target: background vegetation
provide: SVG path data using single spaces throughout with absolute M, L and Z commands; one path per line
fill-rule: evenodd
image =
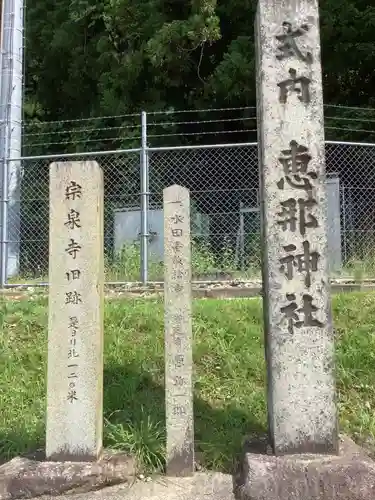
M 46 135 L 39 137 L 29 136 L 27 143 L 45 145 L 28 147 L 26 152 L 35 154 L 61 150 L 61 142 L 71 141 L 63 147 L 65 151 L 81 151 L 86 140 L 89 146 L 112 148 L 113 144 L 124 147 L 139 145 L 139 130 L 130 126 L 139 124 L 139 110 L 166 111 L 255 106 L 254 22 L 257 0 L 192 0 L 186 3 L 179 0 L 99 0 L 93 3 L 88 0 L 32 0 L 27 4 L 26 21 L 26 96 L 25 118 L 28 123 L 26 133 L 42 132 Z M 375 67 L 375 7 L 366 0 L 320 0 L 320 12 L 323 70 L 324 100 L 327 104 L 366 108 L 374 106 Z M 374 127 L 370 124 L 375 116 L 359 110 L 338 110 L 327 108 L 326 125 L 329 138 L 373 140 Z M 37 128 L 40 121 L 58 121 L 100 116 L 123 115 L 135 112 L 135 117 L 99 120 L 85 131 L 75 132 L 77 126 L 60 123 L 52 124 L 46 129 Z M 235 140 L 256 140 L 255 113 L 254 122 L 239 123 L 239 129 L 249 129 Z M 194 142 L 194 137 L 184 138 L 183 134 L 173 138 L 154 138 L 153 143 L 169 143 Z M 200 128 L 181 124 L 168 129 L 177 132 L 193 132 Z M 189 119 L 205 119 L 207 113 L 190 114 Z M 228 124 L 216 124 L 217 133 L 224 132 Z M 248 119 L 249 111 L 244 109 L 239 118 Z M 66 134 L 58 140 L 53 133 L 62 131 Z M 217 113 L 215 120 L 225 115 Z M 151 121 L 158 122 L 158 114 Z M 106 127 L 117 127 L 106 132 Z M 220 135 L 213 140 L 220 142 Z

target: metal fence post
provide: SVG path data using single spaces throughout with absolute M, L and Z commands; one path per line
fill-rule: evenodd
M 0 121 L 0 184 L 1 188 L 0 201 L 1 226 L 0 243 L 0 288 L 4 288 L 7 280 L 7 250 L 6 246 L 7 234 L 7 210 L 6 206 L 7 192 L 6 157 L 5 137 L 6 135 L 6 111 L 7 102 L 4 98 L 4 75 L 2 71 L 0 82 L 0 110 L 1 114 Z M 0 69 L 4 68 L 3 67 L 4 27 L 4 17 L 5 2 L 2 2 L 1 15 L 0 51 Z
M 347 238 L 346 217 L 346 207 L 345 186 L 344 186 L 340 189 L 342 190 L 341 203 L 342 226 L 341 235 L 342 233 L 343 241 L 343 260 L 345 266 L 347 263 Z
M 7 227 L 8 221 L 8 161 L 4 155 L 1 161 L 1 171 L 2 169 L 1 178 L 2 183 L 1 200 L 1 245 L 0 254 L 1 258 L 0 267 L 0 288 L 4 288 L 7 283 L 7 239 L 8 231 Z
M 149 236 L 148 229 L 148 210 L 149 200 L 148 177 L 148 161 L 147 138 L 147 116 L 145 111 L 142 111 L 141 118 L 141 129 L 142 133 L 140 170 L 141 182 L 141 194 L 140 192 L 141 200 L 141 233 L 140 237 L 141 245 L 140 249 L 141 253 L 140 257 L 141 269 L 141 280 L 142 284 L 146 285 L 148 281 L 148 241 Z

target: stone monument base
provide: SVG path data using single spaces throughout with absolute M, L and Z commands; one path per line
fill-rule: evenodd
M 44 453 L 38 453 L 25 457 L 17 457 L 4 464 L 0 465 L 0 500 L 12 500 L 37 497 L 43 495 L 49 495 L 53 496 L 94 491 L 105 487 L 134 481 L 138 466 L 136 460 L 130 456 L 108 450 L 104 452 L 102 458 L 96 462 L 51 462 L 44 460 Z
M 375 500 L 375 463 L 366 452 L 347 437 L 340 437 L 340 451 L 338 456 L 326 455 L 289 455 L 276 457 L 271 454 L 266 441 L 249 442 L 245 443 L 245 454 L 243 459 L 240 484 L 237 491 L 239 499 L 246 500 Z

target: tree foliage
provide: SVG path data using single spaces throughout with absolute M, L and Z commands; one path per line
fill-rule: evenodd
M 257 0 L 142 0 L 100 0 L 93 2 L 86 0 L 30 0 L 26 18 L 26 118 L 33 121 L 137 113 L 143 108 L 148 111 L 255 105 L 254 20 Z M 320 9 L 324 91 L 325 103 L 352 106 L 373 106 L 375 101 L 374 87 L 375 45 L 374 39 L 375 9 L 367 0 L 320 0 Z M 354 115 L 348 117 L 359 119 L 356 128 L 365 128 L 367 115 Z

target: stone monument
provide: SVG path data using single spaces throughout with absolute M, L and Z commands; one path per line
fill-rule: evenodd
M 95 161 L 52 163 L 50 167 L 50 204 L 49 303 L 46 455 L 49 460 L 93 461 L 99 458 L 102 448 L 103 354 L 103 294 L 104 272 L 103 237 L 103 171 Z
M 263 269 L 266 352 L 268 375 L 268 409 L 271 444 L 276 455 L 296 453 L 310 453 L 335 454 L 338 450 L 338 439 L 334 371 L 334 343 L 331 313 L 328 267 L 323 102 L 320 49 L 318 0 L 259 0 L 256 22 L 257 66 L 258 130 L 263 240 Z
M 335 395 L 334 364 L 334 340 L 331 313 L 328 266 L 323 107 L 320 51 L 318 0 L 259 0 L 256 23 L 257 63 L 258 133 L 261 198 L 263 257 L 263 282 L 268 398 L 269 437 L 247 440 L 238 494 L 244 500 L 369 500 L 373 498 L 374 484 L 372 478 L 375 467 L 369 456 L 347 439 L 339 439 Z
M 164 285 L 165 307 L 165 381 L 166 403 L 167 451 L 167 474 L 171 476 L 188 476 L 194 474 L 194 438 L 193 415 L 192 366 L 191 267 L 190 214 L 189 191 L 185 188 L 174 184 L 163 191 L 164 211 L 164 260 L 165 274 Z

